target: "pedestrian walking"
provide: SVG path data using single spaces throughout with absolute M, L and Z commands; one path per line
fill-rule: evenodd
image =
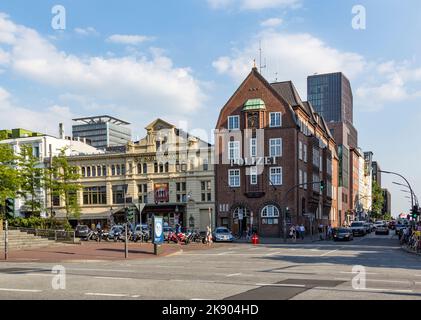
M 290 240 L 291 238 L 294 243 L 295 243 L 297 238 L 296 231 L 296 230 L 294 226 L 291 226 L 290 231 Z
M 212 234 L 210 226 L 207 226 L 206 241 L 209 247 L 210 246 L 211 246 L 213 241 L 212 238 Z
M 323 236 L 324 226 L 323 224 L 320 224 L 318 228 L 319 236 L 320 240 L 323 240 Z
M 327 231 L 327 238 L 328 240 L 332 240 L 332 234 L 333 232 L 331 224 L 329 224 Z

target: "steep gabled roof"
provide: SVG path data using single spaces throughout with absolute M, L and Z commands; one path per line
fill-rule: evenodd
M 272 93 L 277 99 L 288 107 L 290 111 L 292 117 L 295 123 L 298 125 L 297 117 L 296 114 L 293 109 L 291 104 L 263 77 L 258 71 L 258 70 L 255 66 L 246 78 L 237 89 L 235 92 L 224 106 L 222 110 L 229 104 L 243 87 L 250 77 L 254 76 L 258 78 L 267 89 L 272 92 Z M 222 112 L 221 112 L 217 123 L 220 123 L 221 119 Z

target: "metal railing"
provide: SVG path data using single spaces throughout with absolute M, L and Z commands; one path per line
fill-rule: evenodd
M 47 230 L 30 228 L 10 227 L 9 230 L 17 230 L 25 233 L 35 235 L 33 236 L 44 238 L 58 242 L 69 243 L 76 243 L 76 238 L 75 233 L 74 231 L 56 230 Z

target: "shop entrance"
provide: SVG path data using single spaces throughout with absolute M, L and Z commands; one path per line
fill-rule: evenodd
M 242 235 L 245 235 L 248 228 L 251 224 L 251 213 L 249 209 L 245 207 L 238 207 L 233 211 L 232 230 L 233 234 L 239 237 Z

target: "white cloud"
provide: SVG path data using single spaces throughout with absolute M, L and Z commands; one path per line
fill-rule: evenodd
M 58 123 L 65 123 L 69 128 L 71 124 L 71 120 L 74 116 L 68 107 L 55 105 L 36 111 L 31 108 L 28 108 L 17 105 L 12 101 L 12 96 L 7 90 L 0 86 L 0 112 L 2 115 L 0 118 L 0 128 L 4 129 L 23 128 L 55 136 L 58 134 Z
M 223 56 L 214 61 L 213 65 L 219 73 L 229 75 L 237 81 L 241 81 L 250 71 L 253 64 L 253 59 L 257 58 L 259 51 L 259 40 L 262 40 L 263 55 L 266 59 L 268 68 L 264 70 L 264 74 L 270 82 L 273 80 L 275 72 L 277 72 L 281 80 L 293 80 L 304 99 L 306 95 L 306 82 L 307 76 L 316 73 L 324 73 L 342 71 L 350 77 L 352 77 L 361 72 L 366 64 L 365 59 L 361 55 L 350 52 L 343 52 L 329 46 L 319 39 L 305 33 L 297 34 L 279 33 L 272 30 L 265 30 L 251 39 L 243 49 L 234 49 L 232 56 Z
M 291 8 L 297 8 L 301 6 L 301 0 L 207 0 L 210 6 L 215 9 L 223 9 L 238 8 L 244 10 L 258 10 L 276 8 L 284 8 L 288 7 Z
M 74 29 L 74 31 L 78 34 L 82 36 L 95 36 L 99 35 L 99 33 L 96 29 L 92 27 L 82 28 L 79 27 Z
M 87 57 L 80 57 L 60 51 L 47 39 L 39 34 L 35 30 L 14 24 L 7 16 L 3 15 L 0 18 L 0 26 L 8 26 L 1 39 L 6 39 L 9 44 L 2 49 L 10 54 L 10 69 L 22 77 L 62 91 L 70 94 L 87 97 L 98 105 L 110 105 L 133 110 L 152 110 L 158 114 L 174 109 L 185 114 L 197 111 L 203 104 L 206 97 L 202 89 L 202 84 L 194 76 L 192 70 L 174 66 L 173 61 L 161 51 L 153 50 L 150 56 L 133 57 L 129 56 L 108 58 L 99 56 Z
M 229 75 L 239 84 L 250 71 L 254 60 L 259 56 L 259 41 L 262 40 L 263 56 L 266 60 L 267 68 L 263 69 L 262 74 L 270 81 L 275 81 L 275 72 L 279 81 L 292 80 L 297 87 L 303 99 L 307 99 L 307 79 L 308 75 L 336 72 L 343 72 L 351 81 L 354 92 L 356 108 L 367 111 L 378 111 L 386 105 L 421 97 L 419 86 L 421 79 L 421 68 L 416 68 L 413 62 L 379 61 L 369 61 L 363 56 L 357 53 L 338 50 L 330 46 L 321 40 L 307 33 L 292 33 L 278 32 L 269 29 L 263 31 L 250 39 L 242 48 L 234 48 L 231 55 L 220 57 L 213 62 L 213 66 L 219 73 Z
M 147 41 L 151 41 L 154 39 L 151 37 L 140 35 L 125 35 L 117 34 L 111 36 L 106 40 L 109 42 L 118 44 L 133 45 L 138 45 Z
M 366 71 L 370 76 L 365 77 L 361 85 L 356 90 L 355 95 L 359 105 L 370 111 L 376 111 L 381 110 L 384 105 L 408 100 L 421 97 L 421 91 L 417 82 L 421 81 L 421 68 L 415 68 L 412 63 L 406 62 L 387 61 L 373 66 Z
M 284 21 L 280 18 L 271 18 L 261 22 L 261 26 L 264 27 L 275 27 L 281 25 L 283 22 Z

